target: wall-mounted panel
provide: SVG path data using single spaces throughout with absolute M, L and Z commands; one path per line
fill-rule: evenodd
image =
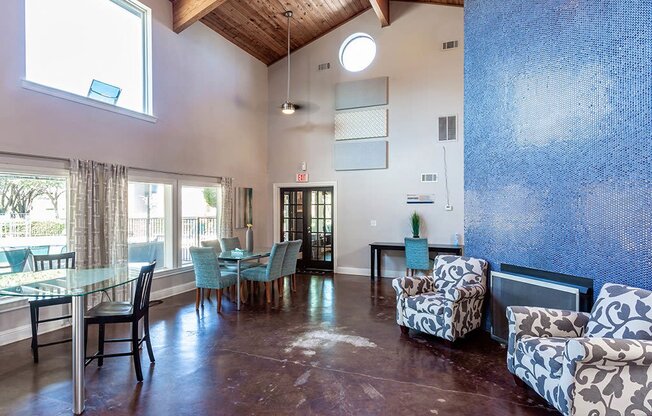
M 335 91 L 335 109 L 340 110 L 379 106 L 388 105 L 388 77 L 381 77 L 366 80 L 345 82 L 336 84 Z
M 334 146 L 334 167 L 336 171 L 386 169 L 387 167 L 387 155 L 388 141 L 362 140 L 364 141 L 348 141 L 336 142 Z
M 385 108 L 378 109 L 362 110 L 336 112 L 334 125 L 335 127 L 335 140 L 343 140 L 388 137 L 388 110 Z

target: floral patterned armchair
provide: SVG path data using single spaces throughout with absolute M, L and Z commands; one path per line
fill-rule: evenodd
M 449 255 L 440 255 L 435 258 L 434 269 L 434 277 L 426 276 L 405 277 L 394 279 L 392 283 L 397 295 L 397 322 L 401 327 L 403 333 L 407 334 L 409 328 L 424 332 L 452 341 L 464 336 L 481 325 L 482 309 L 486 286 L 487 261 L 479 259 Z
M 510 330 L 508 345 L 507 364 L 509 371 L 532 388 L 566 416 L 592 415 L 597 416 L 652 415 L 652 292 L 616 284 L 605 284 L 591 313 L 576 312 L 532 307 L 507 307 Z

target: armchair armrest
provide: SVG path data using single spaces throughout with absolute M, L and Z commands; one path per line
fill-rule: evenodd
M 566 348 L 567 358 L 586 364 L 613 365 L 626 365 L 630 364 L 646 366 L 652 366 L 652 341 L 631 339 L 594 338 L 569 339 Z
M 484 284 L 480 283 L 475 283 L 462 286 L 454 287 L 445 290 L 444 295 L 445 299 L 455 302 L 459 301 L 463 299 L 468 298 L 483 296 L 486 292 L 486 288 Z
M 434 283 L 431 277 L 423 276 L 414 276 L 412 277 L 406 276 L 399 278 L 393 279 L 392 285 L 396 292 L 398 298 L 413 296 L 420 294 L 434 291 Z
M 652 406 L 645 396 L 650 390 L 648 378 L 652 364 L 652 341 L 628 339 L 592 338 L 568 339 L 564 355 L 562 373 L 558 386 L 557 407 L 563 414 L 582 415 L 614 414 L 615 415 L 652 414 Z
M 507 358 L 508 369 L 513 373 L 513 357 L 517 341 L 524 336 L 541 337 L 556 337 L 573 338 L 582 336 L 590 315 L 588 313 L 572 311 L 534 307 L 511 306 L 507 308 L 507 315 L 509 326 L 509 332 Z

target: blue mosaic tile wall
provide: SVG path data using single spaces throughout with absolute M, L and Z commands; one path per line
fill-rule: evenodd
M 596 293 L 605 282 L 618 282 L 652 290 L 652 0 L 465 0 L 465 245 L 467 254 L 488 259 L 496 270 L 502 262 L 593 278 Z

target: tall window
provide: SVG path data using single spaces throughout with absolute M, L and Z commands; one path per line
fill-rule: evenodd
M 0 171 L 0 273 L 5 273 L 13 271 L 22 271 L 26 264 L 23 257 L 15 254 L 30 249 L 33 254 L 54 254 L 64 252 L 67 246 L 67 179 L 63 176 L 55 176 L 13 173 Z
M 31 82 L 132 110 L 151 115 L 150 52 L 151 10 L 134 0 L 26 0 L 26 79 Z
M 130 265 L 138 266 L 157 260 L 157 268 L 173 268 L 173 248 L 172 244 L 173 226 L 172 201 L 172 185 L 168 184 L 137 182 L 129 182 L 129 198 L 128 202 L 129 208 L 128 233 L 128 260 Z
M 221 197 L 221 188 L 217 186 L 182 186 L 181 191 L 181 204 L 182 208 L 181 233 L 182 265 L 186 265 L 191 263 L 189 248 L 193 246 L 201 246 L 201 241 L 218 239 L 219 221 L 218 215 L 220 211 Z

